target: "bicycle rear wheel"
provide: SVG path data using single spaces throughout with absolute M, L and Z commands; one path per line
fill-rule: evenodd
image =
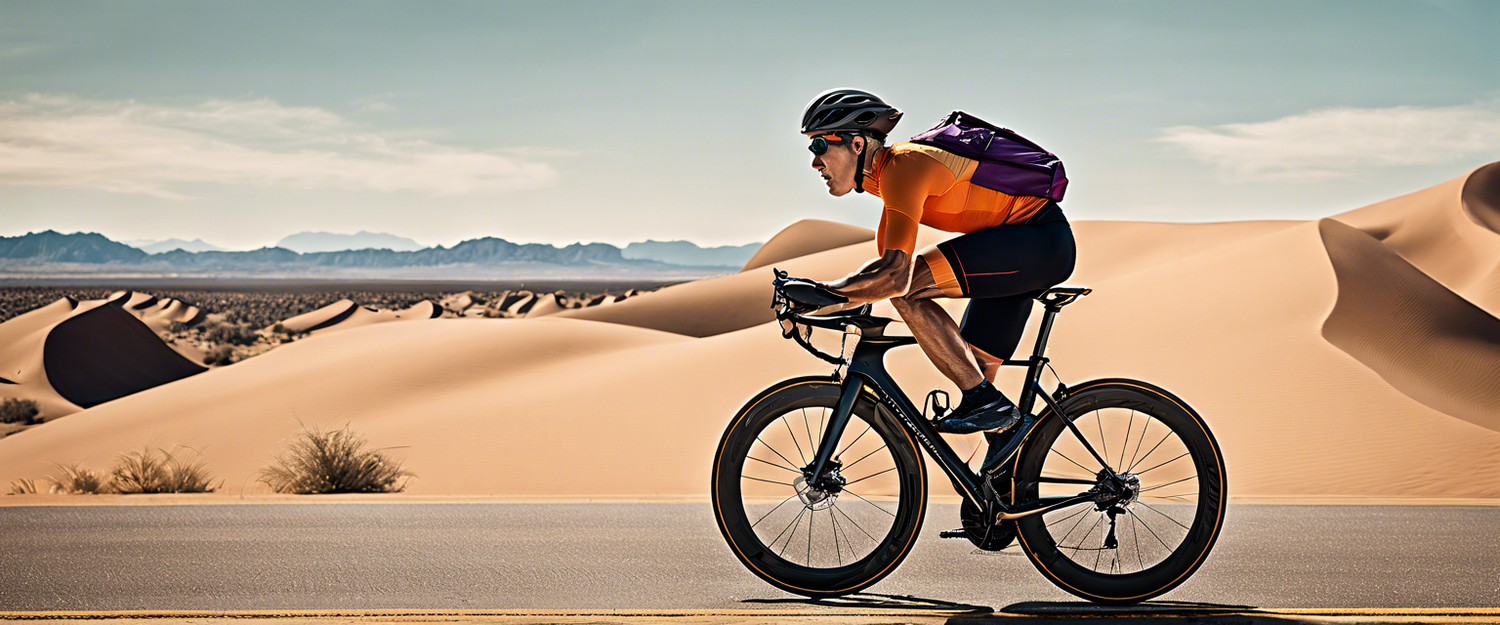
M 1013 502 L 1078 494 L 1089 489 L 1088 482 L 1107 492 L 1105 468 L 1121 477 L 1126 484 L 1094 501 L 1017 519 L 1017 528 L 1024 552 L 1043 575 L 1068 592 L 1097 603 L 1118 604 L 1136 603 L 1167 592 L 1184 581 L 1201 565 L 1218 537 L 1225 513 L 1225 478 L 1223 458 L 1217 443 L 1199 415 L 1178 398 L 1148 383 L 1128 380 L 1103 380 L 1080 385 L 1062 402 L 1062 408 L 1082 436 L 1105 462 L 1101 463 L 1055 413 L 1045 412 L 1016 460 Z
M 807 474 L 841 393 L 841 386 L 824 377 L 789 380 L 763 392 L 742 408 L 726 430 L 715 458 L 712 482 L 713 505 L 720 530 L 737 558 L 754 573 L 782 590 L 811 597 L 829 597 L 852 593 L 874 584 L 897 567 L 915 541 L 926 508 L 925 468 L 914 442 L 901 427 L 882 414 L 867 391 L 857 403 L 837 448 L 831 475 L 843 480 L 841 487 L 821 489 L 807 483 Z

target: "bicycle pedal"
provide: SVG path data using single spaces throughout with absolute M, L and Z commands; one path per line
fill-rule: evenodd
M 965 529 L 960 528 L 958 529 L 941 531 L 939 535 L 942 538 L 967 538 L 968 535 Z

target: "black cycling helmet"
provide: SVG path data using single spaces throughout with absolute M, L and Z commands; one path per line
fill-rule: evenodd
M 901 118 L 902 113 L 871 93 L 854 89 L 833 89 L 820 94 L 809 103 L 803 115 L 800 132 L 804 134 L 823 132 L 859 132 L 869 135 L 882 142 Z
M 864 134 L 883 142 L 889 133 L 900 120 L 902 113 L 871 93 L 854 89 L 833 89 L 817 95 L 808 105 L 803 115 L 800 133 L 807 134 L 841 132 Z M 856 166 L 855 191 L 863 194 L 864 166 L 869 153 L 868 149 L 860 153 Z

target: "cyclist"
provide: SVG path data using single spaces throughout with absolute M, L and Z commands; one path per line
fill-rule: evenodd
M 802 118 L 801 132 L 811 138 L 812 165 L 823 177 L 830 194 L 839 198 L 853 190 L 879 196 L 885 203 L 876 239 L 879 256 L 828 287 L 849 299 L 851 305 L 890 299 L 933 364 L 962 391 L 962 400 L 950 415 L 933 423 L 936 430 L 949 433 L 1002 432 L 1015 426 L 1022 418 L 1016 406 L 991 383 L 1003 360 L 1010 357 L 1019 342 L 1035 296 L 1071 276 L 1076 258 L 1073 233 L 1059 205 L 1048 198 L 1010 195 L 970 184 L 978 162 L 934 147 L 906 142 L 885 146 L 885 139 L 903 114 L 873 94 L 855 89 L 833 89 L 818 95 L 809 103 Z M 919 224 L 962 235 L 914 253 Z M 969 298 L 961 325 L 955 323 L 934 298 Z

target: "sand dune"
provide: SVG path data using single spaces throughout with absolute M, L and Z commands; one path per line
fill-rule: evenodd
M 808 219 L 796 222 L 781 231 L 756 251 L 741 271 L 748 271 L 792 259 L 865 241 L 873 241 L 875 231 L 856 226 L 822 220 Z
M 537 299 L 526 311 L 524 315 L 528 318 L 532 318 L 556 314 L 567 309 L 557 293 L 539 295 Z
M 131 300 L 151 306 L 147 299 L 122 296 L 80 303 L 66 298 L 0 324 L 0 368 L 10 382 L 3 395 L 37 401 L 44 419 L 56 417 L 202 372 L 203 368 L 186 359 L 166 345 L 146 324 L 126 310 Z
M 1492 314 L 1500 314 L 1500 235 L 1493 225 L 1500 221 L 1500 163 L 1494 163 L 1442 184 L 1404 196 L 1333 216 L 1336 220 L 1366 232 L 1444 286 Z
M 1338 281 L 1338 299 L 1322 328 L 1323 337 L 1373 370 L 1401 392 L 1433 408 L 1492 430 L 1500 431 L 1500 320 L 1460 297 L 1362 231 L 1328 218 L 1318 224 Z
M 1339 215 L 1336 222 L 1185 224 L 1077 223 L 1080 265 L 1070 281 L 1096 290 L 1059 317 L 1048 355 L 1069 383 L 1110 376 L 1137 377 L 1170 388 L 1204 414 L 1224 448 L 1232 496 L 1500 497 L 1500 427 L 1494 416 L 1494 319 L 1481 310 L 1500 235 L 1485 226 L 1493 166 L 1424 191 Z M 802 353 L 770 323 L 768 268 L 734 275 L 678 285 L 607 306 L 558 311 L 543 318 L 489 321 L 442 319 L 416 324 L 381 324 L 314 336 L 242 363 L 160 386 L 0 439 L 0 480 L 41 477 L 55 461 L 102 467 L 117 453 L 146 444 L 195 446 L 231 493 L 264 491 L 252 478 L 302 421 L 317 425 L 350 424 L 417 472 L 408 492 L 418 495 L 601 496 L 704 496 L 714 446 L 729 418 L 744 400 L 779 378 L 828 372 L 829 366 Z M 800 275 L 835 279 L 875 255 L 869 239 L 771 261 Z M 889 368 L 917 400 L 930 388 L 951 389 L 916 347 L 893 352 Z M 1008 372 L 997 384 L 1014 392 L 1019 372 Z M 795 238 L 824 238 L 802 221 Z M 974 436 L 956 440 L 961 454 L 975 448 Z M 920 245 L 948 235 L 923 230 Z M 944 307 L 957 315 L 964 303 L 950 300 Z
M 341 299 L 334 303 L 310 312 L 294 316 L 279 323 L 288 330 L 296 332 L 311 332 L 335 325 L 342 322 L 355 313 L 359 306 L 351 300 Z

